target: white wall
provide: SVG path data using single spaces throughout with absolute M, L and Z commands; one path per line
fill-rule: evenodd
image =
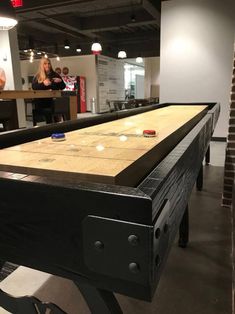
M 235 4 L 234 0 L 175 0 L 162 3 L 161 28 L 161 42 L 160 79 L 161 83 L 160 88 L 160 102 L 198 102 L 215 101 L 221 103 L 222 110 L 214 135 L 218 137 L 226 137 L 228 126 L 229 100 L 231 86 L 232 72 L 233 47 L 235 28 Z
M 11 29 L 13 30 L 7 31 L 0 31 L 0 67 L 4 69 L 6 75 L 6 79 L 5 90 L 22 90 L 22 83 L 20 69 L 20 61 L 17 36 L 16 28 Z M 24 101 L 19 99 L 17 102 L 17 112 L 19 127 L 25 127 L 26 125 L 25 112 L 25 108 Z
M 86 94 L 87 110 L 90 110 L 90 99 L 94 97 L 95 99 L 97 94 L 96 90 L 97 78 L 96 72 L 95 57 L 94 55 L 86 55 L 82 56 L 63 57 L 59 62 L 55 58 L 51 58 L 52 65 L 54 69 L 58 67 L 62 68 L 66 66 L 69 68 L 69 74 L 71 75 L 86 76 Z M 35 60 L 32 64 L 28 61 L 21 61 L 21 69 L 22 77 L 24 77 L 26 84 L 24 85 L 24 89 L 28 89 L 28 76 L 35 75 L 36 71 L 37 72 L 39 60 Z
M 144 97 L 144 76 L 140 75 L 136 75 L 135 87 L 136 95 L 135 94 L 136 99 L 143 99 Z
M 147 98 L 151 97 L 151 93 L 150 95 L 151 89 L 151 85 L 159 86 L 160 84 L 160 57 L 150 57 L 144 59 L 145 63 L 145 80 L 144 84 L 145 88 L 145 98 Z

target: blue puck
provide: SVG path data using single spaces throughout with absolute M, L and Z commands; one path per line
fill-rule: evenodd
M 65 140 L 65 134 L 63 133 L 54 133 L 51 135 L 51 139 L 54 141 L 61 141 Z

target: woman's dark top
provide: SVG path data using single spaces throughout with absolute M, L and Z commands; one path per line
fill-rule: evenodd
M 53 71 L 52 71 L 47 75 L 46 79 L 47 77 L 52 83 L 51 85 L 45 86 L 42 81 L 42 83 L 39 83 L 36 77 L 33 78 L 32 87 L 33 90 L 50 90 L 48 89 L 55 90 L 63 90 L 66 86 L 61 77 L 59 74 Z M 61 80 L 61 82 L 59 83 L 55 83 L 53 80 L 53 78 L 60 78 Z
M 66 86 L 63 80 L 59 74 L 53 71 L 51 71 L 47 76 L 48 79 L 52 82 L 50 85 L 46 86 L 42 83 L 39 83 L 36 77 L 33 78 L 32 87 L 33 90 L 63 90 Z M 36 99 L 34 100 L 35 106 L 37 109 L 44 108 L 52 108 L 53 106 L 53 98 L 39 98 L 41 99 Z M 57 83 L 53 81 L 53 78 L 60 78 L 61 80 L 61 82 Z

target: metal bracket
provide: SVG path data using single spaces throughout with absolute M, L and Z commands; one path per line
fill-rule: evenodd
M 144 225 L 123 221 L 94 216 L 87 216 L 83 222 L 83 239 L 84 261 L 87 267 L 93 272 L 123 280 L 137 283 L 147 285 L 151 284 L 154 279 L 156 272 L 161 269 L 161 264 L 168 252 L 170 228 L 169 223 L 170 204 L 169 200 L 164 200 L 154 226 Z
M 94 272 L 104 275 L 143 284 L 149 283 L 149 274 L 151 273 L 152 259 L 152 252 L 153 230 L 153 226 L 144 225 L 117 220 L 94 216 L 87 216 L 83 222 L 83 240 L 84 260 L 87 267 Z

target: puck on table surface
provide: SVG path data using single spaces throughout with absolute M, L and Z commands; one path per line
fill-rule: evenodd
M 52 141 L 64 141 L 65 139 L 65 134 L 63 133 L 53 133 L 51 136 Z
M 144 130 L 143 133 L 144 137 L 155 137 L 156 135 L 156 131 L 154 130 Z

